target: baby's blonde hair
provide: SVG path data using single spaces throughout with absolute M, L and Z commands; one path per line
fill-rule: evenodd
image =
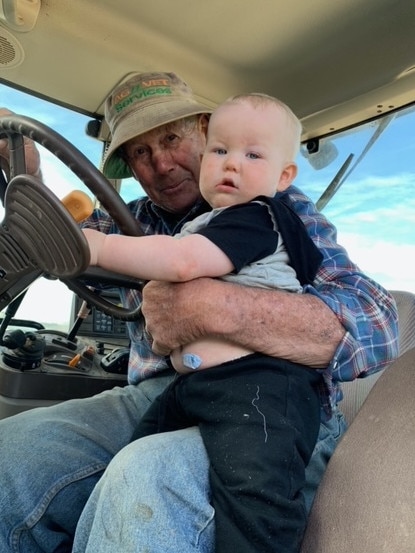
M 287 125 L 291 136 L 292 148 L 292 160 L 295 159 L 299 151 L 301 142 L 302 126 L 300 121 L 288 105 L 276 98 L 267 94 L 253 92 L 255 93 L 250 93 L 234 95 L 225 100 L 221 105 L 240 103 L 246 102 L 251 104 L 254 108 L 267 106 L 271 104 L 274 105 L 285 113 Z

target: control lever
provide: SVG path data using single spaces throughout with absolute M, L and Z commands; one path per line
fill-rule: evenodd
M 102 358 L 100 362 L 100 365 L 103 370 L 109 373 L 123 374 L 127 374 L 128 370 L 128 365 L 129 355 L 130 351 L 129 348 L 119 348 L 114 350 Z
M 45 338 L 37 333 L 31 332 L 27 332 L 17 329 L 6 335 L 1 342 L 1 345 L 8 349 L 2 351 L 3 361 L 10 367 L 23 371 L 38 368 L 41 364 L 45 349 Z

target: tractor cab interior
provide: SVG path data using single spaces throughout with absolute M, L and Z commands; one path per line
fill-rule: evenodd
M 342 384 L 344 398 L 340 404 L 350 426 L 330 461 L 313 507 L 301 553 L 413 552 L 415 548 L 415 485 L 411 463 L 414 454 L 415 382 L 415 277 L 413 268 L 415 201 L 415 3 L 411 0 L 299 0 L 294 3 L 264 0 L 212 0 L 208 2 L 155 0 L 149 3 L 126 0 L 0 0 L 0 105 L 15 112 L 0 117 L 0 139 L 8 140 L 11 155 L 9 164 L 0 157 L 0 196 L 3 205 L 0 237 L 0 419 L 37 407 L 89 396 L 127 383 L 129 344 L 127 325 L 142 316 L 139 307 L 130 311 L 121 305 L 120 288 L 141 288 L 142 281 L 82 265 L 83 249 L 74 260 L 65 248 L 75 231 L 60 209 L 60 183 L 87 194 L 93 203 L 108 211 L 126 235 L 141 234 L 125 203 L 141 192 L 136 181 L 108 181 L 99 170 L 112 137 L 104 118 L 104 99 L 117 83 L 125 81 L 133 71 L 174 71 L 185 79 L 202 102 L 213 107 L 232 94 L 257 91 L 274 95 L 286 102 L 300 118 L 303 128 L 297 184 L 338 228 L 339 238 L 355 263 L 394 295 L 399 312 L 400 358 L 381 373 Z M 43 180 L 26 174 L 25 142 L 34 139 L 41 153 Z M 38 240 L 25 231 L 24 219 L 32 217 L 46 196 L 55 207 L 38 229 Z M 59 280 L 33 265 L 27 252 L 43 245 L 50 262 L 59 264 Z M 43 312 L 53 303 L 66 322 L 51 321 Z M 62 286 L 71 305 L 52 296 L 55 285 Z M 372 468 L 372 477 L 363 481 L 359 476 L 362 463 Z M 32 301 L 37 307 L 34 315 L 26 315 L 25 309 Z M 9 233 L 10 226 L 17 231 L 18 242 Z M 56 246 L 56 236 L 62 236 L 61 247 Z

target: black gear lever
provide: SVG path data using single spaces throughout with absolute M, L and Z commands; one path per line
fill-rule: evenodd
M 27 332 L 17 329 L 5 335 L 2 341 L 1 345 L 8 349 L 2 351 L 3 361 L 10 367 L 24 371 L 34 369 L 39 367 L 43 359 L 45 348 L 45 339 L 43 336 L 33 332 Z

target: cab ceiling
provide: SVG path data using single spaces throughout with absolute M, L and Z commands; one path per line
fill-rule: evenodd
M 288 103 L 303 121 L 305 139 L 324 135 L 415 101 L 415 0 L 213 0 L 153 0 L 146 2 L 135 0 L 41 0 L 41 9 L 34 28 L 28 32 L 14 31 L 3 22 L 0 26 L 0 80 L 93 116 L 102 115 L 104 98 L 114 85 L 132 71 L 162 70 L 176 72 L 187 80 L 197 95 L 214 105 L 233 93 L 259 91 L 277 96 Z M 4 59 L 4 48 L 11 45 L 18 56 L 14 65 Z

